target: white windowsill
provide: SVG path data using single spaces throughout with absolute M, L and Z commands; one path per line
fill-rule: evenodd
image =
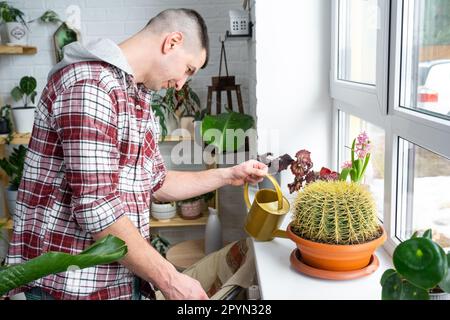
M 380 280 L 382 275 L 385 270 L 392 267 L 391 259 L 387 252 L 380 247 L 376 252 L 380 264 L 378 269 L 373 273 L 367 276 L 361 278 L 350 280 L 327 280 L 310 277 L 299 272 L 290 265 L 289 257 L 291 253 L 296 247 L 294 242 L 289 239 L 275 238 L 274 240 L 263 242 L 253 241 L 255 255 L 257 275 L 262 299 L 267 300 L 377 300 L 381 299 L 381 289 Z M 286 216 L 281 228 L 285 229 L 290 220 L 290 216 Z

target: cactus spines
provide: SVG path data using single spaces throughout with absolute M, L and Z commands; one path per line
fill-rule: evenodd
M 291 224 L 293 232 L 302 238 L 316 242 L 332 244 L 337 244 L 344 245 L 364 243 L 378 238 L 382 232 L 377 220 L 376 207 L 372 196 L 365 186 L 355 183 L 349 183 L 345 181 L 317 181 L 306 186 L 303 191 L 300 191 L 292 206 L 293 214 L 293 219 Z

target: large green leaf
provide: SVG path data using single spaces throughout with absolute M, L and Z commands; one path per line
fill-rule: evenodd
M 245 137 L 238 138 L 236 137 L 254 126 L 254 119 L 249 115 L 233 112 L 229 112 L 216 115 L 206 115 L 202 122 L 202 135 L 203 139 L 207 144 L 211 144 L 218 148 L 219 153 L 225 152 L 233 152 L 241 148 L 245 143 Z
M 388 278 L 394 274 L 396 274 L 396 271 L 393 269 L 387 269 L 383 274 L 380 280 L 380 284 L 383 286 Z
M 385 272 L 382 277 L 382 299 L 385 300 L 399 300 L 401 296 L 402 290 L 402 282 L 400 277 L 399 276 L 396 272 L 392 272 L 389 270 L 385 271 Z
M 393 262 L 397 272 L 413 284 L 424 289 L 429 289 L 433 288 L 443 279 L 446 274 L 447 267 L 447 258 L 442 248 L 433 241 L 427 238 L 419 237 L 415 238 L 409 239 L 398 245 L 393 254 Z
M 30 76 L 25 76 L 21 78 L 20 83 L 20 88 L 24 94 L 29 95 L 31 95 L 36 88 L 37 87 L 37 83 L 35 78 Z
M 429 295 L 427 290 L 420 288 L 416 286 L 404 279 L 402 279 L 400 275 L 392 269 L 388 269 L 390 270 L 386 270 L 382 277 L 382 300 L 429 300 Z
M 10 266 L 0 271 L 0 296 L 13 289 L 26 284 L 32 281 L 48 275 L 68 271 L 69 267 L 76 269 L 81 269 L 101 264 L 106 264 L 114 262 L 122 258 L 127 252 L 127 247 L 124 241 L 111 235 L 109 235 L 96 242 L 84 251 L 77 255 L 73 255 L 59 252 L 49 252 L 18 265 Z

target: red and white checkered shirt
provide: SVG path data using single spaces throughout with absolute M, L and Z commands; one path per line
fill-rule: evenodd
M 158 147 L 159 128 L 151 108 L 151 92 L 133 82 L 132 76 L 104 61 L 73 63 L 54 74 L 44 90 L 36 111 L 35 120 L 17 200 L 16 212 L 14 216 L 14 230 L 6 264 L 21 263 L 49 251 L 55 251 L 76 254 L 80 253 L 94 242 L 91 233 L 100 232 L 114 223 L 120 217 L 126 214 L 145 238 L 149 239 L 149 206 L 151 194 L 161 187 L 166 174 L 166 169 Z M 47 276 L 9 293 L 14 294 L 36 285 L 57 299 L 130 299 L 132 295 L 134 275 L 119 263 L 113 263 Z

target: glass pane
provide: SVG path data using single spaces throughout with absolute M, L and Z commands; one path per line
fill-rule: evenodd
M 440 117 L 446 119 L 450 119 L 450 63 L 450 0 L 415 0 L 403 2 L 404 6 L 403 37 L 401 99 L 400 103 L 402 107 Z
M 406 240 L 416 231 L 424 231 L 430 228 L 433 230 L 433 239 L 446 249 L 450 249 L 450 165 L 450 160 L 403 139 L 399 139 L 399 180 L 397 210 L 398 214 L 397 221 L 397 236 L 402 240 Z
M 340 126 L 340 137 L 339 141 L 341 141 L 340 149 L 339 164 L 341 165 L 346 161 L 350 161 L 351 157 L 350 148 L 354 139 L 362 132 L 366 132 L 371 143 L 371 157 L 364 175 L 364 183 L 368 185 L 373 195 L 377 205 L 379 219 L 383 221 L 384 191 L 384 157 L 385 135 L 384 130 L 376 126 L 357 117 L 340 112 L 339 114 Z
M 338 71 L 338 79 L 367 84 L 375 85 L 376 81 L 376 56 L 377 28 L 378 18 L 377 13 L 378 9 L 377 4 L 377 0 L 369 0 L 365 1 L 357 0 L 339 0 L 339 16 Z

